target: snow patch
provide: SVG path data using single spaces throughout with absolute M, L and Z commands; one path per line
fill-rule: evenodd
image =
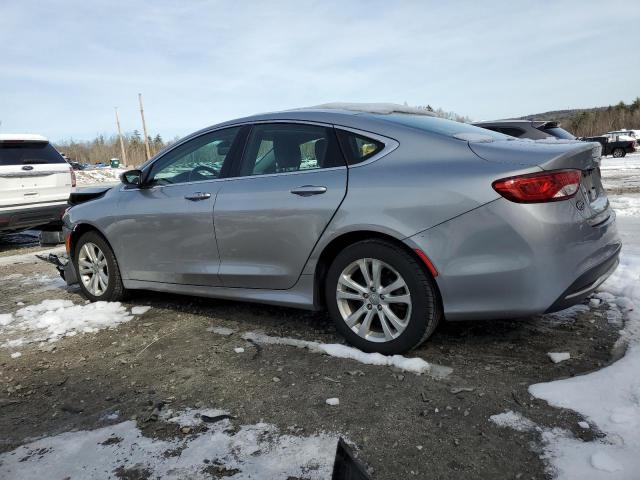
M 340 404 L 339 398 L 335 398 L 335 397 L 333 398 L 329 398 L 326 400 L 326 404 L 332 406 L 336 406 Z
M 14 359 L 18 358 L 22 356 L 21 352 L 15 352 L 10 355 L 12 359 Z
M 570 353 L 566 352 L 548 352 L 547 354 L 553 363 L 559 363 L 570 359 Z
M 228 429 L 228 421 L 206 424 L 206 431 L 166 440 L 145 437 L 133 421 L 126 421 L 95 430 L 68 432 L 37 440 L 0 455 L 0 477 L 26 480 L 48 478 L 86 479 L 124 476 L 115 472 L 148 471 L 148 478 L 172 479 L 224 477 L 239 478 L 286 478 L 325 479 L 331 476 L 338 437 L 333 434 L 323 433 L 306 437 L 280 434 L 276 426 L 263 423 L 242 426 L 235 432 Z M 204 411 L 189 411 L 187 416 L 202 415 Z M 182 420 L 182 413 L 176 417 Z
M 131 314 L 136 315 L 142 315 L 151 309 L 151 307 L 149 306 L 133 306 L 131 310 Z
M 365 364 L 397 367 L 399 369 L 417 374 L 427 373 L 440 378 L 448 375 L 452 372 L 452 368 L 431 364 L 420 358 L 408 358 L 400 355 L 386 356 L 379 353 L 365 353 L 355 348 L 340 344 L 327 344 L 316 342 L 283 337 L 275 337 L 253 332 L 249 332 L 242 335 L 242 338 L 261 344 L 284 345 L 293 346 L 299 348 L 305 348 L 316 353 L 323 353 L 337 358 L 350 359 Z
M 318 109 L 343 110 L 379 114 L 405 113 L 410 114 L 430 116 L 435 116 L 435 114 L 427 109 L 414 107 L 392 103 L 366 103 L 332 102 L 315 106 L 302 108 L 305 109 Z
M 75 305 L 71 300 L 50 300 L 43 300 L 40 304 L 27 306 L 20 309 L 13 315 L 13 320 L 0 327 L 0 333 L 29 335 L 29 341 L 56 341 L 63 337 L 75 335 L 79 333 L 93 333 L 105 328 L 112 328 L 133 318 L 122 304 L 118 302 L 98 302 L 81 305 Z M 2 346 L 10 346 L 12 342 L 23 339 L 6 341 Z
M 208 332 L 212 332 L 219 335 L 224 336 L 229 336 L 235 333 L 237 331 L 235 330 L 230 328 L 222 327 L 210 327 L 206 329 Z
M 530 431 L 536 429 L 537 427 L 535 423 L 529 419 L 523 416 L 519 413 L 509 410 L 502 413 L 493 415 L 488 419 L 499 427 L 508 428 L 521 432 Z
M 494 142 L 495 138 L 489 135 L 476 133 L 458 133 L 453 135 L 454 138 L 472 143 L 489 143 Z
M 547 401 L 550 405 L 573 410 L 579 413 L 606 436 L 602 439 L 586 442 L 560 435 L 543 435 L 547 444 L 548 458 L 560 479 L 577 478 L 586 479 L 602 477 L 602 472 L 608 472 L 611 479 L 626 479 L 635 477 L 633 472 L 640 471 L 640 418 L 640 327 L 640 256 L 622 253 L 620 265 L 615 273 L 600 287 L 602 291 L 594 296 L 610 305 L 607 314 L 609 321 L 625 321 L 624 327 L 620 332 L 619 345 L 628 346 L 624 357 L 599 371 L 562 380 L 529 386 L 529 391 L 533 396 Z

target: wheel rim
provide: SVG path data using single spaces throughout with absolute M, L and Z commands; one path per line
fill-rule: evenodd
M 78 267 L 81 280 L 85 288 L 94 296 L 100 296 L 104 294 L 109 284 L 109 272 L 106 257 L 100 248 L 92 242 L 87 242 L 81 248 L 78 257 Z
M 412 306 L 410 293 L 407 283 L 399 273 L 388 264 L 380 260 L 371 258 L 364 258 L 355 261 L 348 265 L 339 276 L 336 294 L 337 305 L 342 319 L 351 330 L 359 336 L 369 341 L 376 342 L 388 342 L 400 336 L 409 324 Z
M 614 153 L 614 157 L 619 158 L 622 156 L 620 150 L 616 150 Z

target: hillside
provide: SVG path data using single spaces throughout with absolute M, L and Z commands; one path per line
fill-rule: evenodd
M 609 131 L 621 129 L 640 129 L 640 96 L 630 104 L 621 102 L 614 106 L 599 107 L 551 111 L 523 116 L 522 119 L 553 120 L 561 122 L 563 128 L 578 136 L 589 136 L 600 135 Z

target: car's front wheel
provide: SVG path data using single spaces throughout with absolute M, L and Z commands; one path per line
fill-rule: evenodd
M 616 148 L 613 152 L 613 157 L 617 158 L 621 158 L 625 156 L 626 154 L 625 150 L 621 148 Z
M 118 266 L 115 256 L 111 248 L 101 235 L 96 232 L 87 232 L 80 237 L 74 249 L 74 264 L 77 274 L 79 285 L 84 296 L 92 301 L 117 301 L 122 299 L 125 293 Z
M 339 332 L 352 344 L 364 351 L 388 354 L 404 353 L 421 344 L 435 329 L 442 315 L 442 311 L 433 280 L 416 258 L 403 248 L 383 240 L 367 240 L 350 245 L 337 255 L 327 273 L 325 289 L 327 306 Z

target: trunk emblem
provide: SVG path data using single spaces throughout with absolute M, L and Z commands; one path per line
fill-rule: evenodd
M 580 200 L 576 202 L 576 205 L 577 209 L 581 211 L 584 210 L 585 206 L 584 202 Z
M 22 167 L 22 170 L 28 171 L 33 170 L 34 167 L 32 166 L 27 165 Z

